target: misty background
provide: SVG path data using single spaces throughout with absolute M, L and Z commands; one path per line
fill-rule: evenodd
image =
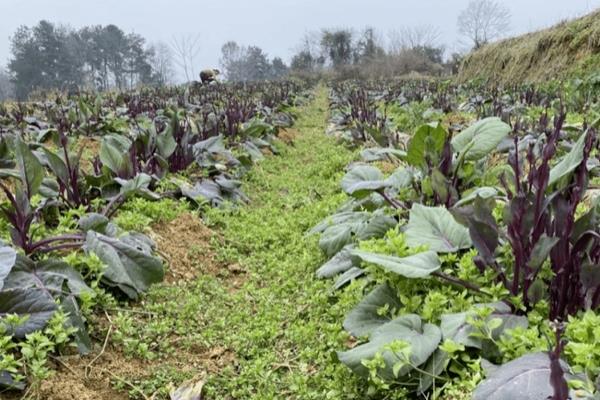
M 14 61 L 14 39 L 23 26 L 34 28 L 44 19 L 53 25 L 37 31 L 38 43 L 42 43 L 52 30 L 74 32 L 79 38 L 82 32 L 87 33 L 88 41 L 104 41 L 101 31 L 94 36 L 93 30 L 100 25 L 105 28 L 116 24 L 124 48 L 133 48 L 133 52 L 119 69 L 123 73 L 93 85 L 102 89 L 132 87 L 139 83 L 162 81 L 166 75 L 170 84 L 198 79 L 197 74 L 204 68 L 226 68 L 229 79 L 236 74 L 235 62 L 223 63 L 224 55 L 228 54 L 230 61 L 242 59 L 252 62 L 252 69 L 261 64 L 270 72 L 257 75 L 257 80 L 282 77 L 290 64 L 326 65 L 323 56 L 324 29 L 331 33 L 329 53 L 343 47 L 344 38 L 336 35 L 352 32 L 353 61 L 345 60 L 348 64 L 361 62 L 355 56 L 361 51 L 372 58 L 380 51 L 390 53 L 394 46 L 406 46 L 406 36 L 419 36 L 409 47 L 420 49 L 418 55 L 439 64 L 473 48 L 473 43 L 459 32 L 457 21 L 461 13 L 469 4 L 469 0 L 430 0 L 408 1 L 372 0 L 368 2 L 356 0 L 260 0 L 253 1 L 230 0 L 210 1 L 166 0 L 0 0 L 0 72 Z M 560 21 L 585 14 L 600 6 L 600 0 L 510 0 L 498 2 L 509 14 L 508 23 L 494 39 L 516 35 L 550 26 Z M 81 72 L 98 78 L 102 74 L 100 62 L 94 67 L 94 54 L 84 61 Z M 171 62 L 171 66 L 158 79 L 155 73 L 156 67 Z M 28 69 L 32 57 L 20 59 L 21 70 Z M 253 75 L 240 70 L 239 80 L 253 80 Z M 409 60 L 404 69 L 413 70 L 418 60 Z M 311 52 L 312 59 L 304 60 L 302 50 Z M 64 64 L 77 62 L 82 57 L 76 56 Z M 401 71 L 387 68 L 387 73 L 395 74 Z M 67 40 L 67 36 L 58 36 L 58 42 Z M 29 31 L 30 38 L 36 35 L 34 29 Z M 178 57 L 187 50 L 188 57 Z M 329 65 L 337 63 L 331 56 Z M 81 54 L 89 50 L 78 48 Z M 438 72 L 428 67 L 428 73 Z M 32 83 L 24 92 L 34 88 Z

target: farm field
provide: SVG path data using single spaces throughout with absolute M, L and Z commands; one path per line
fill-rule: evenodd
M 594 353 L 589 344 L 597 316 L 586 308 L 595 306 L 597 285 L 588 271 L 597 261 L 598 162 L 595 114 L 577 112 L 595 98 L 577 89 L 561 103 L 554 101 L 555 88 L 516 88 L 504 94 L 475 85 L 459 87 L 442 81 L 345 82 L 305 89 L 296 84 L 256 86 L 246 96 L 294 88 L 278 99 L 281 105 L 247 119 L 230 137 L 216 136 L 200 141 L 204 126 L 198 123 L 194 139 L 186 138 L 198 111 L 190 93 L 187 107 L 170 113 L 161 131 L 139 128 L 139 136 L 82 137 L 71 141 L 58 129 L 43 126 L 40 117 L 17 120 L 19 108 L 8 106 L 3 113 L 31 141 L 5 136 L 3 177 L 4 203 L 3 247 L 4 286 L 0 294 L 23 297 L 23 303 L 5 300 L 5 366 L 4 384 L 28 390 L 27 395 L 40 398 L 172 398 L 188 389 L 208 398 L 410 398 L 415 395 L 442 398 L 487 398 L 486 391 L 506 390 L 521 379 L 502 368 L 532 368 L 552 374 L 554 353 L 565 359 L 563 380 L 579 398 L 591 397 Z M 229 93 L 229 87 L 211 87 L 194 94 L 220 104 L 219 92 Z M 541 376 L 536 390 L 551 394 L 555 384 Z M 81 142 L 99 152 L 97 157 L 85 150 L 70 154 Z M 484 378 L 492 372 L 506 377 L 500 385 Z M 116 125 L 131 119 L 123 109 L 121 117 L 105 120 Z M 184 164 L 187 144 L 194 150 L 186 168 Z M 151 109 L 159 121 L 167 112 Z M 141 98 L 128 103 L 141 108 Z M 77 119 L 83 133 L 88 125 Z
M 40 19 L 37 25 L 16 27 L 9 40 L 10 58 L 0 69 L 0 400 L 600 400 L 600 156 L 600 12 L 587 4 L 581 15 L 548 27 L 560 5 L 551 0 L 539 12 L 539 31 L 509 37 L 511 22 L 527 33 L 510 2 L 466 0 L 460 10 L 435 10 L 456 17 L 458 37 L 454 39 L 432 24 L 384 29 L 386 5 L 378 5 L 381 27 L 308 29 L 288 60 L 270 56 L 258 46 L 224 41 L 217 67 L 198 68 L 197 59 L 215 64 L 213 43 L 193 35 L 173 34 L 171 42 L 152 41 L 112 24 L 74 26 Z M 225 23 L 220 12 L 204 28 L 218 21 L 234 32 L 237 14 Z M 157 2 L 165 27 L 175 31 L 168 10 Z M 245 26 L 250 41 L 261 35 Z M 0 4 L 0 14 L 13 12 Z

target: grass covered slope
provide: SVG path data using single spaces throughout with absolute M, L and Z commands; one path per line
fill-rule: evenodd
M 484 79 L 503 84 L 511 83 L 540 82 L 551 79 L 574 75 L 585 75 L 597 70 L 600 65 L 600 10 L 580 18 L 564 22 L 550 28 L 489 44 L 468 55 L 463 62 L 459 72 L 459 81 L 466 81 L 474 78 Z
M 153 288 L 144 302 L 144 309 L 152 318 L 136 315 L 119 321 L 118 333 L 121 343 L 136 343 L 143 348 L 149 346 L 160 359 L 146 377 L 136 378 L 134 383 L 150 397 L 158 389 L 160 398 L 166 398 L 164 389 L 169 383 L 177 385 L 188 379 L 200 379 L 204 382 L 203 399 L 364 399 L 364 385 L 356 384 L 355 378 L 347 368 L 334 360 L 334 349 L 343 348 L 348 338 L 340 323 L 348 311 L 358 300 L 359 284 L 342 294 L 340 299 L 332 300 L 331 281 L 316 280 L 315 269 L 324 261 L 318 248 L 318 237 L 306 237 L 306 231 L 330 214 L 345 198 L 338 187 L 344 168 L 354 157 L 354 153 L 345 149 L 323 134 L 328 106 L 325 89 L 320 89 L 314 101 L 302 108 L 296 126 L 298 133 L 292 146 L 283 147 L 281 155 L 268 157 L 255 167 L 245 179 L 244 190 L 252 199 L 248 205 L 226 210 L 213 209 L 208 212 L 207 221 L 222 237 L 212 243 L 218 261 L 230 266 L 217 276 L 205 275 L 183 285 L 164 285 Z M 187 360 L 188 368 L 182 369 L 178 363 Z M 140 393 L 130 392 L 135 399 Z M 143 353 L 134 351 L 139 358 Z

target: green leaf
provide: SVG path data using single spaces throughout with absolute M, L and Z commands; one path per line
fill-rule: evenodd
M 495 117 L 490 117 L 479 121 L 463 131 L 452 139 L 451 143 L 454 151 L 462 154 L 465 160 L 470 161 L 476 161 L 486 156 L 494 150 L 500 143 L 511 131 L 511 127 L 499 118 Z
M 528 264 L 529 268 L 535 270 L 539 268 L 544 262 L 550 253 L 552 249 L 560 240 L 558 237 L 550 237 L 545 234 L 543 234 L 535 245 L 532 251 Z
M 485 199 L 490 198 L 496 197 L 499 193 L 499 189 L 492 187 L 478 187 L 470 192 L 468 195 L 462 196 L 464 197 L 452 206 L 455 208 L 463 206 L 473 202 L 478 197 Z
M 23 323 L 17 326 L 13 326 L 0 322 L 8 335 L 13 335 L 18 339 L 22 339 L 28 334 L 44 328 L 58 307 L 52 297 L 46 292 L 40 289 L 13 289 L 0 291 L 0 319 L 9 314 L 13 314 L 26 319 Z
M 406 152 L 401 150 L 386 147 L 384 148 L 368 148 L 361 151 L 360 155 L 363 160 L 367 162 L 372 162 L 381 160 L 394 159 L 401 159 L 406 156 Z
M 351 253 L 352 245 L 347 245 L 340 251 L 318 269 L 316 274 L 318 278 L 330 278 L 336 275 L 344 272 L 348 270 L 354 266 L 354 262 Z
M 53 152 L 45 148 L 42 148 L 49 166 L 52 171 L 56 176 L 59 180 L 65 184 L 69 181 L 69 176 L 67 167 L 63 159 Z
M 428 373 L 421 373 L 419 378 L 419 382 L 418 393 L 423 394 L 433 385 L 434 381 L 434 376 L 440 376 L 449 364 L 450 359 L 447 353 L 443 351 L 438 348 L 434 353 L 429 359 L 427 363 L 421 369 Z
M 427 245 L 430 250 L 442 253 L 448 253 L 471 247 L 472 243 L 470 238 L 468 229 L 457 222 L 452 215 L 446 208 L 440 207 L 428 207 L 415 203 L 410 211 L 409 220 L 405 232 L 407 243 L 412 247 Z
M 472 336 L 479 331 L 467 322 L 470 317 L 476 318 L 475 310 L 467 312 L 441 315 L 441 329 L 444 340 L 449 339 L 457 343 L 473 348 L 482 349 L 483 345 L 482 340 L 478 337 Z M 503 303 L 494 303 L 492 304 L 478 304 L 474 307 L 491 307 L 495 310 L 487 317 L 486 322 L 487 323 L 493 320 L 501 320 L 501 324 L 492 329 L 492 336 L 495 340 L 499 339 L 504 331 L 518 327 L 527 328 L 528 324 L 527 317 L 514 315 L 509 307 Z
M 473 394 L 473 400 L 535 400 L 548 399 L 553 397 L 554 393 L 551 376 L 551 360 L 548 353 L 539 353 L 527 354 L 501 366 L 491 373 L 475 390 Z M 569 368 L 567 364 L 561 360 L 560 365 L 566 376 L 567 380 L 575 378 L 568 373 Z M 570 398 L 578 398 L 573 392 Z
M 342 225 L 335 225 L 328 228 L 324 231 L 320 238 L 319 243 L 320 248 L 330 257 L 334 255 L 344 247 L 351 242 L 352 237 L 351 235 L 352 231 L 351 226 L 344 224 Z
M 358 250 L 353 250 L 352 254 L 360 258 L 364 261 L 377 265 L 387 270 L 408 278 L 423 278 L 428 276 L 439 269 L 441 265 L 440 261 L 436 253 L 432 251 L 428 251 L 402 258 L 393 256 L 366 252 Z
M 439 157 L 443 149 L 447 134 L 444 128 L 439 123 L 434 126 L 428 124 L 420 126 L 417 131 L 409 143 L 407 151 L 406 160 L 408 164 L 416 167 L 423 168 L 427 167 L 427 157 L 429 157 L 434 163 Z
M 583 133 L 579 138 L 573 147 L 561 160 L 561 161 L 550 170 L 548 186 L 552 186 L 560 180 L 571 173 L 583 162 L 585 143 L 587 133 Z
M 373 238 L 381 238 L 391 229 L 392 229 L 397 225 L 397 221 L 393 218 L 385 214 L 383 210 L 379 209 L 372 213 L 368 219 L 362 223 L 357 225 L 353 230 L 359 240 L 367 240 Z
M 338 278 L 334 284 L 333 287 L 334 290 L 338 290 L 344 286 L 348 284 L 354 280 L 362 276 L 366 272 L 362 269 L 357 267 L 353 267 L 341 274 Z
M 356 373 L 362 376 L 368 376 L 369 371 L 363 364 L 363 360 L 372 359 L 378 352 L 382 354 L 385 361 L 385 368 L 378 371 L 378 375 L 385 379 L 390 380 L 396 379 L 393 370 L 394 365 L 402 361 L 399 357 L 388 350 L 384 350 L 385 346 L 399 340 L 407 342 L 411 347 L 410 363 L 417 367 L 425 363 L 434 352 L 441 340 L 441 332 L 437 326 L 430 324 L 423 324 L 419 315 L 408 314 L 400 317 L 383 325 L 371 333 L 369 342 L 346 352 L 338 352 L 338 359 Z M 398 371 L 398 376 L 404 376 L 414 368 L 409 365 L 405 365 Z
M 376 167 L 365 165 L 360 165 L 351 169 L 343 178 L 341 184 L 342 189 L 349 195 L 359 198 L 365 197 L 367 195 L 371 192 L 383 189 L 387 186 L 383 173 Z
M 412 168 L 400 167 L 385 180 L 388 186 L 397 190 L 404 189 L 402 188 L 410 187 L 413 181 L 414 177 L 414 173 Z
M 128 198 L 135 195 L 141 195 L 147 199 L 156 200 L 160 199 L 160 195 L 157 194 L 149 190 L 149 186 L 152 181 L 152 176 L 142 173 L 140 173 L 133 178 L 127 180 L 119 178 L 115 178 L 115 181 L 121 186 L 119 194 L 123 197 Z
M 162 281 L 164 274 L 163 264 L 160 259 L 152 255 L 153 245 L 152 241 L 144 235 L 138 234 L 129 234 L 119 238 L 113 238 L 88 230 L 85 245 L 86 251 L 95 253 L 107 267 L 103 275 L 103 281 L 109 285 L 116 287 L 132 299 L 137 299 L 139 293 L 145 292 L 150 285 Z
M 80 309 L 74 296 L 67 296 L 61 304 L 62 309 L 69 314 L 68 322 L 71 327 L 77 328 L 77 332 L 73 335 L 77 344 L 78 350 L 81 355 L 88 354 L 92 349 L 92 343 L 87 331 Z
M 123 171 L 127 169 L 127 153 L 122 152 L 120 149 L 108 141 L 107 140 L 103 140 L 101 147 L 99 156 L 102 163 L 112 172 L 117 175 L 121 174 Z
M 166 131 L 156 136 L 156 144 L 159 152 L 162 157 L 169 158 L 173 154 L 177 147 L 177 143 L 174 138 L 172 133 L 170 130 L 166 130 Z
M 370 216 L 370 213 L 366 212 L 344 211 L 346 212 L 337 213 L 328 217 L 322 221 L 317 225 L 309 231 L 309 234 L 322 233 L 327 229 L 332 226 L 344 224 L 350 225 L 354 227 L 357 227 L 368 220 Z
M 26 193 L 29 199 L 33 196 L 38 193 L 44 177 L 44 171 L 43 167 L 38 159 L 29 148 L 27 144 L 20 139 L 16 139 L 15 142 L 15 154 L 16 166 L 19 173 L 21 182 Z
M 0 291 L 3 288 L 5 279 L 9 274 L 14 266 L 16 261 L 17 255 L 16 251 L 11 247 L 7 246 L 0 242 Z
M 358 337 L 368 335 L 377 328 L 392 320 L 389 315 L 394 309 L 399 309 L 402 305 L 394 290 L 386 284 L 383 284 L 378 286 L 357 305 L 346 317 L 343 324 L 344 329 L 351 333 L 354 337 Z M 389 307 L 388 315 L 380 315 L 379 310 L 383 307 Z
M 15 265 L 5 281 L 4 289 L 23 289 L 25 290 L 33 288 L 43 290 L 55 297 L 61 296 L 65 291 L 64 287 L 65 285 L 72 294 L 77 296 L 84 292 L 92 292 L 92 289 L 88 287 L 80 273 L 72 267 L 61 260 L 53 259 L 42 260 L 37 262 L 33 261 L 27 257 L 19 255 Z

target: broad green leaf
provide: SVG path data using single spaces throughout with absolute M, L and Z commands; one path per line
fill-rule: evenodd
M 121 187 L 120 191 L 120 195 L 126 198 L 136 195 L 141 195 L 146 198 L 154 200 L 160 199 L 159 195 L 149 190 L 149 186 L 152 181 L 152 177 L 144 173 L 140 173 L 133 178 L 127 180 L 119 178 L 115 178 L 115 180 Z
M 166 131 L 156 136 L 156 142 L 158 150 L 161 156 L 165 158 L 169 158 L 173 154 L 177 147 L 177 143 L 174 138 L 172 133 L 170 130 L 166 130 Z
M 368 148 L 361 151 L 360 155 L 363 160 L 367 162 L 371 162 L 376 161 L 390 159 L 401 159 L 406 156 L 406 152 L 401 150 L 386 147 L 384 148 Z
M 456 203 L 455 203 L 453 207 L 460 207 L 468 204 L 474 201 L 478 196 L 484 199 L 491 198 L 496 196 L 500 193 L 498 188 L 490 187 L 480 187 L 475 189 Z
M 214 205 L 217 205 L 223 202 L 223 199 L 220 187 L 213 180 L 207 179 L 199 181 L 193 186 L 192 186 L 185 182 L 178 183 L 180 189 L 183 195 L 197 203 L 200 204 L 207 201 Z
M 410 187 L 414 179 L 414 173 L 412 168 L 400 167 L 385 180 L 388 186 L 397 190 L 404 189 L 402 188 Z
M 344 247 L 351 242 L 352 236 L 352 227 L 347 224 L 335 225 L 328 228 L 323 232 L 320 238 L 319 243 L 320 248 L 330 257 L 334 255 Z
M 409 165 L 420 168 L 424 168 L 428 165 L 426 161 L 428 156 L 435 162 L 439 157 L 443 149 L 447 134 L 444 128 L 439 123 L 434 126 L 428 124 L 419 127 L 417 131 L 409 143 L 407 151 L 406 160 Z
M 16 261 L 17 255 L 16 251 L 11 247 L 7 246 L 0 242 L 0 291 L 3 288 L 5 279 L 9 274 L 14 266 Z
M 330 216 L 325 219 L 309 231 L 309 234 L 312 234 L 324 232 L 327 229 L 332 226 L 344 224 L 348 224 L 356 227 L 367 221 L 370 217 L 370 213 L 366 212 L 345 211 Z
M 21 182 L 26 193 L 29 199 L 30 198 L 38 193 L 44 177 L 44 171 L 43 167 L 38 159 L 29 148 L 27 144 L 20 139 L 16 139 L 15 142 L 15 154 L 16 166 L 20 176 Z
M 67 167 L 65 163 L 62 158 L 55 153 L 50 150 L 43 148 L 44 153 L 49 166 L 52 171 L 60 181 L 66 184 L 69 180 L 69 176 Z
M 347 245 L 340 251 L 334 256 L 319 268 L 316 273 L 317 277 L 322 278 L 330 278 L 336 275 L 344 272 L 348 270 L 354 266 L 354 262 L 353 258 L 351 254 L 352 245 Z
M 450 361 L 449 355 L 445 352 L 438 348 L 421 369 L 427 373 L 420 373 L 419 380 L 419 386 L 417 391 L 421 394 L 425 394 L 428 389 L 433 385 L 434 381 L 434 377 L 440 376 L 447 367 Z
M 78 348 L 79 354 L 84 355 L 88 354 L 92 349 L 92 343 L 87 331 L 84 320 L 82 316 L 81 311 L 74 296 L 68 296 L 62 301 L 61 306 L 63 310 L 69 314 L 68 321 L 70 326 L 77 329 L 77 331 L 74 336 Z
M 394 365 L 401 361 L 398 356 L 388 350 L 384 350 L 384 346 L 391 344 L 396 341 L 405 341 L 410 345 L 411 351 L 410 360 L 411 364 L 418 367 L 425 363 L 438 347 L 441 339 L 441 332 L 437 326 L 430 324 L 423 324 L 418 315 L 409 314 L 400 317 L 383 325 L 371 333 L 369 342 L 345 352 L 338 352 L 338 359 L 356 373 L 362 376 L 368 376 L 369 370 L 363 365 L 363 361 L 372 359 L 378 353 L 382 353 L 386 367 L 378 371 L 379 376 L 389 381 L 397 379 L 393 372 Z M 404 376 L 413 369 L 409 364 L 397 371 L 399 376 Z
M 353 267 L 341 274 L 338 278 L 334 284 L 333 287 L 334 290 L 337 290 L 348 284 L 354 280 L 362 276 L 366 272 L 362 269 L 357 267 Z
M 473 348 L 482 349 L 483 345 L 481 338 L 472 335 L 478 330 L 467 322 L 470 317 L 476 317 L 475 311 L 471 311 L 462 313 L 446 314 L 442 315 L 441 320 L 441 329 L 444 340 L 450 339 L 457 343 Z M 527 317 L 514 315 L 509 307 L 503 303 L 494 303 L 492 304 L 479 304 L 474 307 L 491 307 L 494 311 L 487 317 L 486 322 L 496 319 L 500 319 L 502 323 L 492 329 L 492 336 L 495 340 L 499 339 L 504 331 L 518 327 L 527 328 L 528 324 Z
M 102 141 L 101 147 L 99 156 L 102 163 L 111 171 L 115 174 L 118 175 L 126 169 L 127 165 L 127 154 L 122 152 L 122 151 L 111 143 L 105 140 Z
M 553 397 L 554 393 L 551 376 L 551 360 L 548 354 L 540 352 L 525 355 L 501 366 L 491 373 L 475 390 L 473 394 L 473 400 L 534 400 L 549 399 Z M 566 380 L 575 379 L 568 373 L 569 369 L 567 364 L 561 360 L 560 366 L 565 374 Z M 570 398 L 574 399 L 578 398 L 575 393 L 570 393 Z
M 3 329 L 6 329 L 6 334 L 15 336 L 18 339 L 22 339 L 28 334 L 43 329 L 46 325 L 58 307 L 53 298 L 46 292 L 40 289 L 14 289 L 0 291 L 0 319 L 9 314 L 15 314 L 20 317 L 26 317 L 25 323 L 17 326 L 13 326 L 4 324 Z
M 4 288 L 7 289 L 29 289 L 34 288 L 42 290 L 56 297 L 63 295 L 67 287 L 71 294 L 78 296 L 84 292 L 92 292 L 91 288 L 88 287 L 80 273 L 72 267 L 61 260 L 51 259 L 42 260 L 36 262 L 24 256 L 18 255 L 16 263 L 11 272 L 6 278 Z
M 452 139 L 451 143 L 454 151 L 462 154 L 465 160 L 472 161 L 476 161 L 486 156 L 494 150 L 511 131 L 511 127 L 499 118 L 495 117 L 490 117 L 479 121 L 463 131 Z
M 360 165 L 351 169 L 342 179 L 341 184 L 342 189 L 349 195 L 359 198 L 361 198 L 367 195 L 371 192 L 383 189 L 387 186 L 383 173 L 377 168 L 369 165 Z
M 368 295 L 348 314 L 343 323 L 344 329 L 351 333 L 355 337 L 361 337 L 369 334 L 377 328 L 391 321 L 391 313 L 395 310 L 399 309 L 402 305 L 394 290 L 386 284 L 383 284 L 378 286 Z M 387 313 L 382 315 L 379 311 L 384 307 L 388 308 Z
M 272 131 L 273 126 L 259 119 L 252 119 L 252 120 L 244 124 L 243 129 L 243 135 L 251 137 L 259 137 L 264 135 Z
M 380 209 L 373 212 L 367 220 L 362 223 L 357 225 L 353 230 L 359 240 L 367 240 L 373 238 L 381 238 L 391 229 L 392 229 L 397 225 L 397 221 L 393 218 L 387 215 Z
M 84 216 L 78 221 L 78 225 L 81 230 L 85 232 L 90 231 L 94 231 L 109 236 L 116 236 L 118 229 L 115 224 L 111 223 L 109 218 L 104 215 L 96 213 L 89 213 Z
M 353 250 L 352 254 L 367 262 L 377 265 L 387 270 L 408 278 L 423 278 L 428 276 L 439 269 L 441 265 L 440 261 L 437 255 L 434 251 L 428 251 L 409 256 L 403 258 L 392 256 L 367 252 L 358 250 Z
M 109 285 L 116 287 L 132 299 L 137 299 L 139 294 L 146 291 L 150 285 L 162 281 L 164 274 L 163 264 L 160 259 L 152 255 L 153 244 L 146 236 L 139 234 L 131 234 L 118 238 L 113 238 L 88 230 L 85 245 L 86 251 L 95 253 L 107 266 L 103 276 L 103 281 Z
M 457 222 L 452 215 L 446 208 L 440 207 L 428 207 L 415 203 L 410 211 L 409 220 L 405 232 L 407 243 L 412 247 L 416 247 L 426 245 L 432 251 L 443 253 L 448 253 L 471 247 L 472 243 L 470 238 L 468 229 Z
M 584 155 L 584 150 L 587 133 L 581 135 L 573 147 L 561 160 L 561 161 L 550 170 L 548 186 L 552 186 L 564 177 L 565 177 L 574 171 L 582 163 Z

